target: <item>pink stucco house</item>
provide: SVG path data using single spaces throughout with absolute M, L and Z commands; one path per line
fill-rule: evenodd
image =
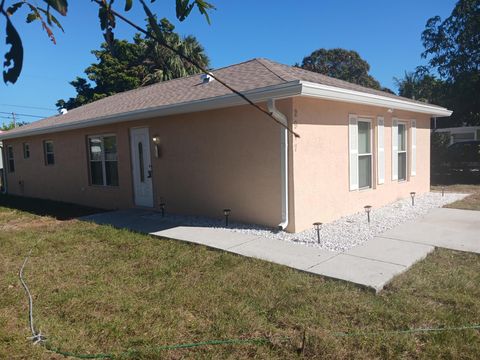
M 392 95 L 264 59 L 255 59 L 216 70 L 212 72 L 267 110 L 301 137 L 296 137 L 210 77 L 197 75 L 160 83 L 115 95 L 58 115 L 0 134 L 6 171 L 6 192 L 11 194 L 56 200 L 109 209 L 140 207 L 157 209 L 163 201 L 169 212 L 217 217 L 222 216 L 222 209 L 231 207 L 234 220 L 279 227 L 294 233 L 312 226 L 313 221 L 328 222 L 342 216 L 363 210 L 364 204 L 378 207 L 409 195 L 412 190 L 418 193 L 430 191 L 430 117 L 451 115 L 451 111 L 441 107 Z

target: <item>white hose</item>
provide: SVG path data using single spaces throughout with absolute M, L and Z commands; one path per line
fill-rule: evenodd
M 33 310 L 33 300 L 29 289 L 26 283 L 23 278 L 24 269 L 33 251 L 37 244 L 35 244 L 30 250 L 21 267 L 19 273 L 19 278 L 26 293 L 28 297 L 29 303 L 29 323 L 32 336 L 28 339 L 32 340 L 34 345 L 42 342 L 46 340 L 46 337 L 42 335 L 40 331 L 36 332 L 34 327 Z

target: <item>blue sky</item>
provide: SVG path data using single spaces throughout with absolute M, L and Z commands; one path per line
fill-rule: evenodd
M 420 37 L 428 18 L 439 14 L 443 19 L 450 14 L 455 4 L 454 0 L 405 0 L 401 1 L 353 0 L 241 0 L 210 0 L 218 9 L 211 14 L 212 24 L 208 25 L 204 19 L 195 12 L 182 23 L 174 20 L 174 0 L 158 0 L 151 6 L 160 17 L 167 16 L 176 26 L 176 31 L 183 35 L 194 34 L 205 47 L 213 68 L 225 66 L 256 57 L 264 57 L 286 64 L 294 64 L 317 48 L 331 48 L 338 47 L 356 50 L 371 66 L 371 74 L 384 85 L 396 91 L 393 77 L 401 77 L 405 70 L 411 70 L 425 62 L 420 55 L 423 49 Z M 55 102 L 59 99 L 74 96 L 74 89 L 67 83 L 77 76 L 82 76 L 85 68 L 95 60 L 90 50 L 98 48 L 103 39 L 98 22 L 96 5 L 87 0 L 70 0 L 69 15 L 61 20 L 65 33 L 56 30 L 57 45 L 53 45 L 42 31 L 38 23 L 26 24 L 18 12 L 13 20 L 24 41 L 25 56 L 24 69 L 18 82 L 13 85 L 0 84 L 0 111 L 46 116 L 55 113 Z M 134 31 L 127 25 L 119 22 L 115 33 L 118 38 L 132 39 Z M 144 24 L 144 15 L 137 3 L 135 8 L 126 15 L 139 24 Z M 46 108 L 51 110 L 15 107 L 9 105 L 19 105 Z M 20 120 L 30 121 L 35 119 L 19 115 Z M 123 1 L 117 0 L 117 9 L 122 9 Z M 2 42 L 5 36 L 2 28 L 0 35 Z M 6 46 L 1 46 L 2 56 Z M 9 121 L 1 117 L 0 121 Z

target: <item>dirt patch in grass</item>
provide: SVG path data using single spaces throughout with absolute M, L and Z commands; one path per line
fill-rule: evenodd
M 443 207 L 470 210 L 480 210 L 480 185 L 472 185 L 458 184 L 454 185 L 442 186 L 440 185 L 436 186 L 432 186 L 432 191 L 442 191 L 442 187 L 445 192 L 465 193 L 470 194 L 470 195 L 463 199 L 447 205 Z
M 165 240 L 130 232 L 73 220 L 60 222 L 23 212 L 0 208 L 0 273 L 0 359 L 64 359 L 38 347 L 33 347 L 28 341 L 27 300 L 17 277 L 18 269 L 31 246 L 40 240 L 26 269 L 26 279 L 34 296 L 35 322 L 55 347 L 79 353 L 118 353 L 121 359 L 269 359 L 302 358 L 321 359 L 424 358 L 476 358 L 480 350 L 480 332 L 472 330 L 417 334 L 383 334 L 340 337 L 335 332 L 371 332 L 422 327 L 453 326 L 480 323 L 480 259 L 478 255 L 444 250 L 438 250 L 397 278 L 378 296 L 350 284 L 307 274 L 281 266 L 181 242 Z M 158 346 L 206 341 L 214 339 L 244 339 L 258 337 L 271 339 L 263 344 L 210 345 L 191 349 L 159 350 Z M 5 227 L 7 222 L 33 224 Z M 305 332 L 304 348 L 300 349 Z

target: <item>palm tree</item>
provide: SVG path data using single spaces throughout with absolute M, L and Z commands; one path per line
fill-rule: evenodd
M 153 39 L 146 39 L 143 41 L 144 51 L 144 57 L 143 64 L 146 69 L 146 75 L 142 81 L 142 85 L 146 85 L 177 78 L 200 73 L 202 71 L 190 63 L 184 60 L 179 56 Z M 205 68 L 209 67 L 209 59 L 205 53 L 205 49 L 203 47 L 194 36 L 187 36 L 183 38 L 173 31 L 174 27 L 166 19 L 162 19 L 159 25 L 163 33 L 164 41 L 176 50 Z

